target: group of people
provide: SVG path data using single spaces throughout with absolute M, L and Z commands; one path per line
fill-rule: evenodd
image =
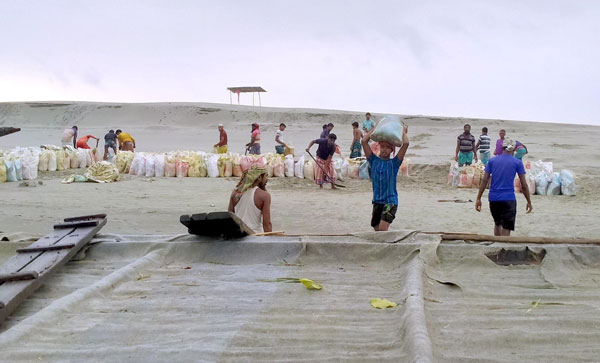
M 491 139 L 488 133 L 488 128 L 483 126 L 481 134 L 476 143 L 474 135 L 471 134 L 471 126 L 468 124 L 464 124 L 463 133 L 458 136 L 455 154 L 455 161 L 457 161 L 459 166 L 470 165 L 474 162 L 478 162 L 477 151 L 479 151 L 479 159 L 485 166 L 491 158 Z M 506 131 L 502 128 L 499 132 L 499 138 L 496 142 L 495 150 L 493 155 L 498 156 L 503 154 L 503 142 L 506 136 Z M 527 154 L 527 147 L 515 139 L 514 157 L 520 160 Z
M 111 129 L 104 137 L 104 160 L 108 160 L 109 149 L 113 149 L 115 156 L 117 152 L 117 143 L 118 145 L 118 150 L 127 151 L 131 151 L 133 152 L 136 146 L 134 138 L 130 134 L 119 129 L 115 131 Z M 96 140 L 96 148 L 100 139 L 92 135 L 88 135 L 78 138 L 78 126 L 74 126 L 71 128 L 63 130 L 63 135 L 61 141 L 62 146 L 69 146 L 72 144 L 74 149 L 90 149 L 88 143 L 90 138 Z
M 488 130 L 484 127 L 478 141 L 470 133 L 470 125 L 465 125 L 463 134 L 458 137 L 455 159 L 462 165 L 470 165 L 480 152 L 480 160 L 485 164 L 485 172 L 476 198 L 475 209 L 480 213 L 482 204 L 481 198 L 490 179 L 489 206 L 494 222 L 494 236 L 508 236 L 515 228 L 517 205 L 514 189 L 514 178 L 518 175 L 527 204 L 525 213 L 530 213 L 533 209 L 525 175 L 522 158 L 527 152 L 526 147 L 521 143 L 506 136 L 506 131 L 502 129 L 494 151 L 495 157 L 491 158 L 491 139 L 487 134 Z M 370 138 L 376 126 L 368 113 L 360 131 L 358 122 L 353 123 L 353 139 L 350 150 L 352 157 L 360 157 L 363 151 L 369 164 L 373 194 L 372 203 L 371 225 L 375 231 L 387 231 L 395 218 L 398 206 L 397 176 L 409 145 L 408 126 L 404 125 L 402 137 L 402 145 L 397 152 L 393 144 L 381 141 L 376 144 L 379 149 L 377 155 L 372 149 Z M 228 210 L 234 213 L 256 232 L 272 232 L 270 207 L 271 197 L 266 188 L 268 177 L 267 169 L 250 169 L 244 174 L 231 195 Z M 335 178 L 331 159 L 336 150 L 337 135 L 331 133 L 334 124 L 324 125 L 320 138 L 311 141 L 306 151 L 310 152 L 312 145 L 318 144 L 315 174 L 315 180 L 322 188 L 323 182 L 330 182 L 335 189 Z M 255 126 L 251 142 L 247 146 L 251 147 L 256 140 L 254 134 Z M 281 133 L 277 132 L 276 141 L 281 141 Z M 281 124 L 280 131 L 285 130 L 285 125 Z

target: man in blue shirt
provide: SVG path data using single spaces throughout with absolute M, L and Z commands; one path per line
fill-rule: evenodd
M 515 225 L 517 204 L 514 189 L 514 178 L 517 173 L 521 183 L 523 193 L 527 201 L 526 213 L 530 213 L 533 208 L 531 202 L 530 195 L 525 176 L 525 171 L 522 162 L 513 156 L 515 148 L 515 142 L 506 136 L 502 142 L 502 154 L 489 160 L 485 168 L 485 174 L 482 181 L 481 181 L 475 207 L 479 213 L 481 210 L 481 198 L 491 176 L 491 185 L 489 193 L 489 200 L 490 210 L 495 224 L 494 231 L 494 235 L 499 236 L 509 236 Z
M 380 150 L 379 157 L 374 154 L 369 145 L 370 136 L 376 128 L 374 127 L 364 135 L 362 141 L 363 149 L 371 168 L 371 175 L 373 191 L 373 198 L 372 200 L 373 208 L 371 224 L 375 231 L 387 231 L 395 218 L 398 202 L 398 195 L 396 187 L 396 180 L 399 169 L 406 152 L 409 145 L 409 141 L 407 135 L 407 127 L 405 124 L 403 132 L 402 139 L 403 144 L 397 154 L 392 159 L 390 156 L 396 148 L 388 142 L 379 142 L 380 146 Z
M 373 120 L 371 119 L 371 115 L 368 111 L 365 115 L 365 121 L 363 121 L 363 128 L 364 132 L 368 132 L 372 130 L 373 129 L 375 125 Z

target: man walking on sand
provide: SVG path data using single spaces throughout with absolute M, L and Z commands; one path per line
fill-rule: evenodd
M 509 236 L 515 227 L 517 204 L 514 188 L 514 179 L 516 174 L 518 174 L 521 184 L 523 194 L 527 200 L 526 213 L 530 213 L 533 208 L 531 203 L 530 194 L 525 176 L 525 171 L 522 162 L 513 156 L 515 145 L 514 141 L 509 138 L 504 138 L 502 146 L 503 150 L 502 154 L 489 160 L 485 168 L 485 173 L 480 185 L 475 206 L 476 211 L 480 212 L 482 203 L 481 198 L 491 176 L 491 186 L 489 192 L 489 205 L 492 216 L 494 220 L 494 236 Z
M 336 180 L 335 175 L 335 170 L 332 159 L 333 155 L 336 150 L 336 144 L 335 142 L 337 138 L 335 134 L 329 134 L 327 138 L 316 139 L 311 142 L 306 150 L 306 152 L 310 153 L 310 149 L 315 143 L 319 145 L 316 154 L 315 179 L 316 184 L 323 188 L 323 183 L 327 182 L 331 183 L 331 188 L 336 190 L 335 184 Z
M 464 124 L 464 132 L 458 136 L 456 149 L 455 156 L 455 161 L 458 161 L 459 166 L 470 165 L 473 163 L 473 158 L 477 163 L 476 145 L 474 136 L 470 132 L 471 128 L 469 124 Z
M 370 136 L 376 128 L 372 128 L 362 139 L 362 144 L 365 155 L 370 165 L 373 193 L 373 197 L 372 201 L 373 207 L 371 225 L 375 231 L 387 231 L 395 218 L 398 204 L 398 195 L 396 185 L 396 181 L 398 172 L 409 145 L 409 140 L 407 136 L 408 127 L 404 125 L 402 140 L 402 145 L 396 156 L 392 158 L 389 157 L 395 150 L 395 146 L 387 142 L 379 142 L 380 148 L 379 157 L 373 153 L 369 144 Z
M 224 125 L 219 123 L 218 128 L 220 134 L 220 138 L 219 143 L 215 144 L 213 148 L 216 148 L 217 153 L 222 154 L 227 153 L 228 149 L 228 140 L 226 131 L 224 129 Z
M 359 126 L 358 122 L 354 122 L 352 123 L 353 129 L 353 138 L 352 143 L 350 149 L 351 153 L 350 154 L 350 158 L 357 158 L 362 156 L 361 153 L 362 146 L 361 145 L 362 133 L 360 129 L 359 130 Z
M 488 134 L 488 130 L 486 126 L 482 128 L 482 133 L 479 138 L 476 145 L 476 149 L 479 150 L 480 156 L 480 160 L 485 166 L 490 158 L 491 150 L 490 151 L 491 145 L 491 139 Z
M 259 126 L 257 123 L 253 123 L 252 126 L 251 140 L 250 143 L 246 144 L 247 149 L 249 153 L 254 155 L 258 155 L 261 153 L 260 146 L 260 140 L 261 138 L 260 134 Z
M 503 149 L 502 147 L 503 141 L 506 135 L 506 131 L 503 129 L 499 131 L 499 134 L 500 138 L 496 141 L 496 145 L 494 153 L 494 156 L 502 155 L 503 153 Z
M 228 211 L 234 213 L 251 229 L 256 233 L 267 232 L 272 232 L 272 227 L 270 214 L 271 198 L 265 187 L 268 181 L 268 174 L 266 169 L 257 169 L 249 169 L 241 178 L 231 195 L 229 204 Z
M 115 155 L 117 155 L 117 135 L 116 135 L 114 130 L 109 130 L 109 131 L 104 137 L 105 144 L 104 149 L 105 150 L 103 160 L 108 160 L 108 156 L 109 148 L 113 149 Z
M 78 127 L 74 126 L 71 128 L 63 130 L 63 134 L 61 140 L 62 146 L 68 146 L 72 144 L 74 149 L 78 147 L 76 146 L 77 138 Z
M 275 149 L 276 149 L 276 153 L 279 154 L 283 155 L 285 154 L 286 142 L 285 144 L 283 135 L 286 128 L 286 126 L 284 123 L 280 123 L 279 128 L 276 132 L 275 140 L 276 144 Z

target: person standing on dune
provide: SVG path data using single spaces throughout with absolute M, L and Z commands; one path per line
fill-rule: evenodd
M 323 129 L 320 135 L 320 139 L 327 139 L 330 133 L 333 129 L 334 127 L 333 123 L 329 123 L 325 125 L 323 125 Z
M 224 125 L 219 123 L 218 128 L 220 134 L 220 138 L 219 143 L 215 144 L 213 148 L 216 148 L 217 153 L 222 154 L 227 153 L 228 149 L 228 139 L 226 131 L 224 129 Z
M 363 122 L 363 130 L 364 132 L 368 132 L 372 130 L 375 126 L 375 124 L 373 120 L 371 119 L 371 115 L 368 111 L 365 115 L 365 119 Z
M 285 154 L 285 150 L 287 146 L 285 142 L 284 143 L 284 139 L 283 135 L 286 128 L 286 126 L 284 123 L 280 123 L 279 128 L 276 132 L 275 140 L 276 144 L 275 148 L 277 154 L 283 155 Z
M 488 134 L 488 130 L 486 126 L 482 128 L 482 133 L 479 138 L 476 145 L 476 149 L 479 150 L 480 156 L 480 160 L 485 166 L 490 158 L 491 139 Z
M 494 156 L 502 155 L 503 153 L 503 149 L 502 147 L 503 141 L 506 135 L 506 131 L 503 129 L 499 131 L 499 134 L 500 138 L 496 141 L 496 145 L 494 153 Z
M 247 151 L 251 154 L 255 155 L 259 155 L 261 153 L 260 144 L 261 137 L 261 133 L 259 129 L 259 125 L 257 123 L 253 123 L 252 126 L 251 140 L 250 143 L 246 144 Z
M 459 166 L 470 165 L 473 163 L 473 158 L 477 163 L 476 144 L 474 136 L 470 133 L 471 127 L 469 124 L 464 124 L 464 132 L 458 136 L 455 154 L 455 161 L 457 161 Z
M 351 153 L 350 154 L 350 158 L 357 158 L 362 156 L 361 153 L 362 147 L 361 143 L 362 135 L 361 129 L 360 131 L 358 122 L 353 122 L 352 127 L 353 125 L 353 138 L 352 143 L 350 149 Z

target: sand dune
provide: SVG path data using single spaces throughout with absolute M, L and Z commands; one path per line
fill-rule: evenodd
M 555 169 L 569 168 L 577 172 L 580 189 L 576 197 L 533 196 L 534 213 L 525 217 L 523 196 L 517 196 L 520 203 L 516 235 L 600 237 L 597 221 L 599 216 L 600 160 L 596 140 L 600 139 L 600 127 L 576 125 L 404 115 L 409 127 L 410 146 L 407 155 L 412 165 L 412 178 L 399 178 L 400 206 L 398 216 L 392 227 L 436 231 L 490 233 L 493 222 L 485 204 L 483 213 L 476 213 L 472 202 L 461 204 L 437 202 L 442 199 L 475 200 L 476 191 L 454 189 L 446 186 L 447 164 L 453 155 L 457 136 L 467 121 L 478 136 L 480 127 L 487 126 L 494 140 L 500 128 L 505 128 L 508 134 L 526 144 L 530 153 L 525 159 L 554 161 Z M 199 150 L 210 151 L 218 139 L 217 123 L 224 123 L 228 132 L 230 151 L 242 153 L 250 135 L 250 123 L 259 122 L 262 130 L 262 152 L 274 151 L 274 133 L 280 122 L 287 123 L 286 137 L 300 153 L 320 132 L 322 123 L 333 122 L 341 149 L 347 157 L 352 133 L 351 122 L 363 120 L 362 113 L 330 110 L 291 109 L 194 103 L 125 104 L 77 102 L 0 103 L 0 125 L 22 127 L 22 132 L 0 138 L 0 149 L 46 144 L 59 144 L 62 130 L 75 124 L 80 127 L 80 133 L 102 137 L 109 128 L 121 128 L 130 132 L 136 139 L 139 151 Z M 18 187 L 16 183 L 0 184 L 0 232 L 25 232 L 44 234 L 59 217 L 100 212 L 107 212 L 111 221 L 104 231 L 124 233 L 185 233 L 177 221 L 180 214 L 224 209 L 236 179 L 217 179 L 195 178 L 176 179 L 123 177 L 122 181 L 108 185 L 81 184 L 63 185 L 58 181 L 66 173 L 41 173 L 44 185 L 33 188 Z M 344 191 L 318 190 L 314 183 L 304 180 L 273 178 L 269 185 L 273 195 L 274 229 L 295 233 L 325 233 L 369 230 L 372 191 L 368 180 L 351 180 Z M 371 111 L 377 120 L 383 115 Z

